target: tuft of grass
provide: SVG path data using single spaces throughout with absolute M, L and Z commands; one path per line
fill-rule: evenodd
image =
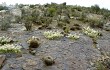
M 0 53 L 21 53 L 21 46 L 10 44 L 12 45 L 8 44 L 7 44 L 0 46 Z
M 62 37 L 64 35 L 57 31 L 56 32 L 52 31 L 46 31 L 45 30 L 44 35 L 47 39 L 53 40 L 51 39 L 58 39 Z

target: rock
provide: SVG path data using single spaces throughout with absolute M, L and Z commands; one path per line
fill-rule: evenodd
M 110 31 L 110 23 L 106 23 L 104 26 L 104 28 L 106 31 Z
M 6 59 L 6 56 L 4 55 L 0 55 L 0 68 L 1 68 L 3 64 Z
M 30 54 L 35 55 L 36 54 L 36 50 L 31 50 L 33 51 L 30 50 L 29 52 Z

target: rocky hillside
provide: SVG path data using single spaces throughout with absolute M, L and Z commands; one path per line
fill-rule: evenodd
M 97 5 L 92 6 L 90 7 L 86 7 L 67 5 L 64 3 L 60 4 L 52 3 L 51 4 L 39 5 L 40 4 L 32 5 L 24 5 L 22 4 L 18 5 L 13 8 L 2 8 L 0 13 L 0 70 L 110 70 L 110 20 L 109 22 L 110 16 L 110 11 L 107 9 L 102 8 L 102 9 Z

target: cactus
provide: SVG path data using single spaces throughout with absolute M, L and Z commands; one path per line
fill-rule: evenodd
M 29 48 L 38 48 L 40 43 L 38 38 L 34 36 L 33 36 L 26 42 L 29 44 Z
M 54 64 L 55 62 L 53 58 L 54 57 L 49 56 L 45 56 L 43 59 L 44 63 L 48 66 L 50 66 Z

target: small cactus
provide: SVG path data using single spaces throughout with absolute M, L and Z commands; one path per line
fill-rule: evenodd
M 53 58 L 54 57 L 49 56 L 45 56 L 43 59 L 44 63 L 48 66 L 50 66 L 54 64 L 55 62 Z
M 29 48 L 38 48 L 40 43 L 38 38 L 34 36 L 33 36 L 26 42 L 29 44 Z

